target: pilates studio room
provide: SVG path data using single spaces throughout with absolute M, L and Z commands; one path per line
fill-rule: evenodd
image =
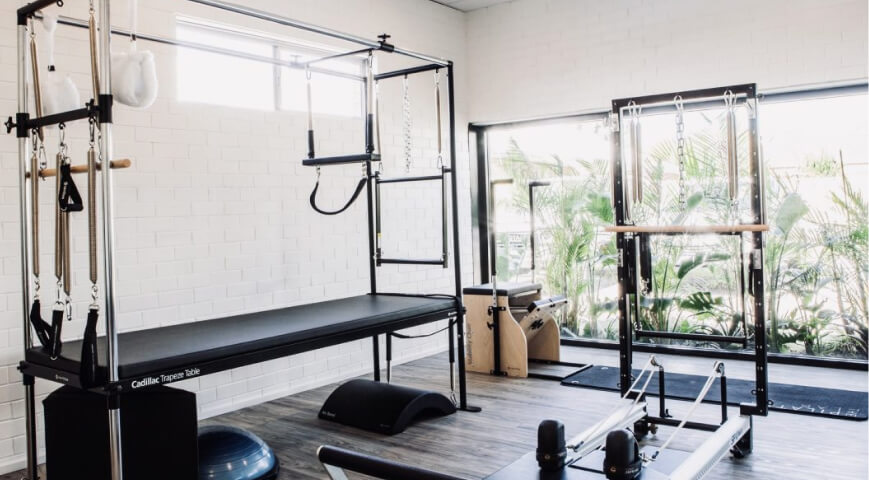
M 869 471 L 869 1 L 855 0 L 3 0 L 0 4 L 0 288 L 0 480 L 773 480 L 868 480 Z

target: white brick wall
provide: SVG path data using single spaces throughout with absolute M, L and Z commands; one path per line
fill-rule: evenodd
M 863 0 L 608 0 L 517 0 L 467 14 L 470 117 L 474 121 L 496 121 L 606 108 L 614 98 L 755 81 L 761 90 L 797 85 L 867 78 L 867 2 Z
M 147 110 L 116 109 L 115 158 L 132 157 L 134 168 L 115 174 L 117 245 L 118 322 L 122 331 L 149 328 L 364 293 L 369 290 L 364 198 L 340 217 L 320 217 L 307 204 L 315 172 L 300 165 L 306 151 L 305 115 L 291 112 L 265 112 L 180 103 L 175 98 L 175 49 L 139 42 L 157 55 L 161 91 L 157 103 Z M 464 105 L 465 64 L 464 15 L 426 0 L 244 1 L 243 4 L 370 38 L 387 31 L 400 46 L 452 59 L 457 65 L 457 105 Z M 23 466 L 23 392 L 16 366 L 22 355 L 16 143 L 12 136 L 0 136 L 0 467 L 0 474 Z M 178 383 L 197 394 L 201 417 L 210 416 L 371 371 L 371 343 L 368 339 Z M 415 185 L 414 193 L 401 186 L 390 187 L 384 211 L 388 251 L 409 256 L 432 256 L 440 250 L 438 189 Z M 304 33 L 185 2 L 158 0 L 142 2 L 141 31 L 173 37 L 176 12 L 321 43 L 330 42 Z M 413 78 L 414 145 L 419 173 L 434 171 L 435 140 L 432 77 Z M 4 1 L 0 6 L 0 110 L 5 116 L 16 111 L 14 9 L 23 2 Z M 379 270 L 380 291 L 451 292 L 452 270 L 388 266 Z M 80 214 L 73 219 L 74 321 L 63 328 L 67 340 L 81 335 L 88 299 L 86 218 Z M 387 174 L 402 175 L 400 78 L 382 86 L 383 144 Z M 58 27 L 58 70 L 71 72 L 85 99 L 89 83 L 85 30 Z M 357 153 L 363 143 L 360 119 L 317 117 L 319 151 Z M 43 300 L 47 316 L 54 296 L 52 272 L 52 183 L 45 182 L 41 193 Z M 326 168 L 320 191 L 322 204 L 334 206 L 345 200 L 357 182 L 358 167 Z M 401 362 L 445 349 L 446 336 L 396 342 L 395 357 Z M 74 163 L 84 162 L 86 125 L 71 125 L 68 136 Z M 467 132 L 458 131 L 460 192 L 468 192 Z M 67 0 L 62 14 L 82 18 L 88 13 L 86 0 Z M 470 236 L 469 195 L 461 194 L 462 235 Z M 126 2 L 116 1 L 113 13 L 116 24 L 126 27 Z M 410 65 L 407 61 L 388 56 L 380 62 L 381 71 Z M 58 385 L 38 381 L 40 411 L 42 398 Z M 46 144 L 52 161 L 58 139 L 54 130 Z M 471 278 L 470 248 L 463 255 L 467 278 Z M 413 329 L 423 333 L 444 326 L 443 322 Z M 456 124 L 467 125 L 467 115 L 460 106 Z M 114 48 L 125 48 L 125 42 L 118 37 Z

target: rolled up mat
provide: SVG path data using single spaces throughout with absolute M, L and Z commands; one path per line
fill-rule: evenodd
M 250 432 L 236 427 L 226 426 L 204 426 L 199 429 L 199 480 L 276 480 L 279 470 L 279 461 L 271 449 L 262 439 Z

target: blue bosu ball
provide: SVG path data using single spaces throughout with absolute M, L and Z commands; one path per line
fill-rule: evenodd
M 276 479 L 279 468 L 279 463 L 272 450 L 262 439 L 250 432 L 236 427 L 228 426 L 204 426 L 199 429 L 198 441 L 199 451 L 199 480 L 271 480 Z

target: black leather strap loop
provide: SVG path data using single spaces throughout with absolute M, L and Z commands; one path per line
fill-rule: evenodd
M 97 349 L 97 326 L 99 310 L 93 307 L 89 309 L 82 343 L 80 379 L 85 386 L 91 386 L 95 384 L 97 379 L 98 360 Z
M 65 163 L 61 165 L 60 172 L 61 177 L 60 184 L 60 189 L 58 195 L 58 200 L 61 211 L 68 212 L 77 212 L 83 210 L 83 203 L 82 198 L 73 180 L 69 163 Z
M 51 328 L 48 323 L 43 320 L 41 316 L 41 307 L 39 299 L 35 299 L 32 305 L 29 318 L 33 328 L 40 343 L 44 348 L 49 348 L 51 344 L 50 330 Z
M 309 199 L 311 207 L 317 212 L 324 215 L 336 215 L 341 213 L 348 209 L 357 199 L 365 187 L 368 179 L 363 177 L 359 181 L 353 194 L 346 204 L 338 210 L 332 211 L 327 211 L 318 207 L 316 203 L 316 197 L 319 187 L 319 180 L 317 181 Z

